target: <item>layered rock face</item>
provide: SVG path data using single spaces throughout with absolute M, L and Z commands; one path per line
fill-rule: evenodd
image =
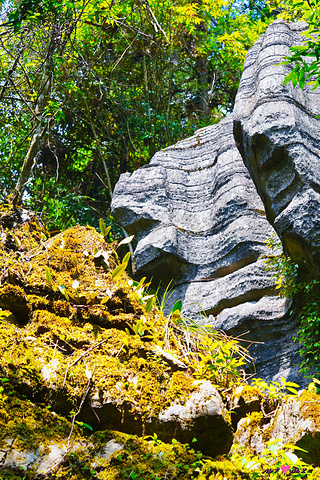
M 320 113 L 319 93 L 281 85 L 290 67 L 279 64 L 290 46 L 300 43 L 304 24 L 294 24 L 277 21 L 269 27 L 267 31 L 248 53 L 234 111 L 220 123 L 197 131 L 194 136 L 156 154 L 148 165 L 131 174 L 122 175 L 115 189 L 112 207 L 115 216 L 130 234 L 136 234 L 137 244 L 134 259 L 134 273 L 138 276 L 152 277 L 155 284 L 160 281 L 165 285 L 172 279 L 175 291 L 168 302 L 169 309 L 177 299 L 182 299 L 185 315 L 199 320 L 203 311 L 209 319 L 202 316 L 203 321 L 234 335 L 242 335 L 247 332 L 245 338 L 257 342 L 250 347 L 255 362 L 258 375 L 274 379 L 279 373 L 299 382 L 297 346 L 292 341 L 299 319 L 290 301 L 279 298 L 276 294 L 270 272 L 265 271 L 265 255 L 270 254 L 264 242 L 274 233 L 273 226 L 280 236 L 287 253 L 297 262 L 305 262 L 306 270 L 319 271 L 320 222 L 317 215 L 320 208 L 320 179 L 318 133 L 319 120 L 313 118 Z
M 265 34 L 248 53 L 234 109 L 235 122 L 234 127 L 235 139 L 247 167 L 265 206 L 267 217 L 278 233 L 286 251 L 293 260 L 301 265 L 305 264 L 305 274 L 320 275 L 320 222 L 318 213 L 320 209 L 320 146 L 319 119 L 315 118 L 320 112 L 320 89 L 311 90 L 311 86 L 306 86 L 303 92 L 299 87 L 293 88 L 291 83 L 283 86 L 283 80 L 292 67 L 279 64 L 291 45 L 298 45 L 302 38 L 301 33 L 306 26 L 302 23 L 298 24 L 286 23 L 277 21 L 270 26 Z

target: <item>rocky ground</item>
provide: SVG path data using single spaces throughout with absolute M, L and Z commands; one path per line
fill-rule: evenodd
M 261 380 L 250 386 L 242 369 L 250 358 L 237 341 L 208 327 L 186 322 L 180 315 L 181 305 L 177 303 L 174 310 L 165 317 L 147 286 L 147 279 L 135 283 L 125 272 L 129 255 L 119 261 L 116 245 L 102 227 L 105 237 L 90 227 L 73 227 L 51 238 L 36 217 L 28 212 L 2 207 L 0 216 L 0 478 L 7 479 L 171 479 L 280 478 L 289 472 L 302 478 L 319 478 L 319 403 L 316 385 L 312 383 L 309 390 L 289 395 L 290 384 L 268 385 Z M 295 450 L 295 445 L 304 450 Z

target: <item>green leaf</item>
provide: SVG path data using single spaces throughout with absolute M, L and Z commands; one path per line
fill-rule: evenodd
M 296 73 L 295 73 L 292 78 L 292 84 L 295 89 L 296 86 L 298 81 L 298 77 Z
M 289 381 L 285 383 L 286 386 L 297 387 L 295 388 L 300 388 L 300 385 L 297 384 L 293 382 L 289 382 Z
M 178 310 L 179 310 L 180 313 L 182 309 L 182 301 L 181 299 L 179 300 L 173 305 L 172 309 L 172 313 L 173 313 Z
M 303 91 L 305 84 L 305 71 L 306 70 L 302 69 L 299 74 L 299 78 L 298 83 L 299 81 L 299 86 Z
M 107 227 L 103 219 L 101 217 L 99 220 L 99 226 L 101 233 L 104 238 L 107 236 L 111 229 L 111 226 L 109 226 Z
M 111 276 L 112 279 L 118 278 L 117 277 L 122 275 L 125 271 L 127 267 L 127 263 L 123 263 L 119 265 L 119 266 L 115 268 Z
M 83 428 L 84 427 L 90 430 L 91 431 L 93 431 L 93 428 L 88 424 L 84 422 L 80 421 L 75 421 L 76 424 Z
M 18 249 L 21 245 L 21 241 L 15 234 L 11 232 L 11 236 L 12 236 L 16 246 L 17 246 Z
M 292 70 L 285 78 L 283 82 L 283 86 L 290 82 L 291 80 L 292 82 L 292 79 L 296 74 L 294 70 Z
M 122 261 L 122 263 L 128 263 L 130 258 L 131 254 L 129 251 L 125 256 Z
M 148 301 L 145 307 L 146 312 L 149 313 L 151 310 L 156 300 L 156 298 L 154 294 Z
M 59 287 L 58 287 L 60 292 L 63 294 L 67 301 L 68 300 L 69 302 L 69 296 L 65 286 L 63 285 L 59 285 Z
M 143 277 L 139 282 L 139 284 L 138 282 L 136 286 L 134 281 L 134 285 L 137 291 L 139 291 L 142 287 L 146 279 L 146 277 Z
M 71 261 L 76 268 L 78 266 L 78 262 L 77 259 L 73 254 L 70 258 Z
M 47 266 L 46 269 L 45 273 L 47 281 L 50 285 L 52 282 L 51 273 L 49 268 Z
M 289 444 L 285 444 L 284 447 L 289 448 L 295 450 L 304 451 L 302 452 L 308 453 L 307 450 L 305 450 L 295 445 Z
M 298 394 L 298 391 L 296 389 L 289 387 L 287 387 L 287 390 L 292 393 L 296 395 Z

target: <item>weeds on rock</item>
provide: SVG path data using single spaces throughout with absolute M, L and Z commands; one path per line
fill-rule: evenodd
M 266 256 L 265 264 L 266 264 L 265 270 L 273 272 L 273 279 L 275 284 L 275 288 L 279 291 L 279 295 L 283 297 L 292 298 L 295 294 L 299 292 L 301 287 L 297 283 L 298 265 L 293 263 L 291 259 L 284 254 L 281 242 L 277 238 L 276 233 L 264 243 L 272 250 L 272 254 Z
M 49 451 L 53 444 L 62 450 L 61 458 L 46 474 L 38 473 L 39 479 L 57 478 L 71 480 L 93 479 L 110 480 L 132 479 L 169 480 L 206 480 L 270 478 L 261 472 L 269 458 L 262 464 L 258 458 L 242 453 L 215 459 L 206 457 L 192 448 L 197 443 L 181 444 L 175 440 L 164 443 L 155 435 L 144 438 L 144 431 L 153 419 L 172 404 L 184 405 L 203 380 L 209 380 L 226 400 L 237 384 L 246 385 L 241 368 L 250 360 L 248 353 L 236 340 L 216 331 L 210 326 L 201 326 L 182 315 L 182 303 L 178 300 L 166 317 L 156 303 L 156 296 L 148 292 L 146 277 L 137 282 L 129 278 L 126 272 L 130 254 L 119 261 L 115 244 L 106 242 L 111 232 L 100 222 L 101 235 L 89 227 L 74 227 L 45 242 L 36 228 L 38 243 L 30 240 L 31 250 L 22 252 L 13 240 L 11 249 L 0 243 L 2 282 L 0 286 L 0 450 L 22 454 L 26 452 Z M 5 478 L 38 478 L 27 466 L 18 477 L 14 468 L 6 466 Z M 25 226 L 22 234 L 18 226 L 14 233 L 24 245 L 32 234 Z M 106 454 L 109 442 L 115 442 L 121 450 Z M 129 435 L 133 425 L 140 432 L 139 436 Z M 295 388 L 287 382 L 286 387 Z M 107 410 L 111 404 L 112 414 Z
M 298 277 L 299 269 L 298 265 L 293 263 L 290 258 L 284 255 L 281 243 L 274 236 L 265 243 L 272 249 L 273 253 L 266 258 L 266 270 L 272 270 L 274 273 L 273 277 L 280 296 L 290 298 L 299 297 L 302 306 L 300 314 L 301 320 L 297 335 L 294 340 L 298 342 L 300 347 L 300 355 L 302 358 L 300 372 L 307 377 L 311 377 L 315 373 L 320 375 L 320 280 L 316 279 L 312 279 L 306 282 L 299 282 Z

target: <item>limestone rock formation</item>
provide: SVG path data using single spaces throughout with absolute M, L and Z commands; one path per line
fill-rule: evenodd
M 138 243 L 135 251 L 134 266 L 135 274 L 153 276 L 164 282 L 174 279 L 175 292 L 171 304 L 179 298 L 184 300 L 184 308 L 188 315 L 197 316 L 200 307 L 209 315 L 216 315 L 226 308 L 230 308 L 247 301 L 257 301 L 266 294 L 273 294 L 273 285 L 268 274 L 263 272 L 262 254 L 268 253 L 263 241 L 274 233 L 265 218 L 263 205 L 256 192 L 253 184 L 234 143 L 232 129 L 232 115 L 217 125 L 200 130 L 192 137 L 157 153 L 148 165 L 131 174 L 123 174 L 116 186 L 112 203 L 113 213 L 130 234 L 135 234 Z
M 304 23 L 296 24 L 278 21 L 270 25 L 267 31 L 248 53 L 234 109 L 235 122 L 234 127 L 235 139 L 244 160 L 266 209 L 267 218 L 279 235 L 286 251 L 293 260 L 301 265 L 305 264 L 305 272 L 311 272 L 318 276 L 320 272 L 320 223 L 319 219 L 320 201 L 320 135 L 319 130 L 320 120 L 315 117 L 320 114 L 320 89 L 312 90 L 310 85 L 301 90 L 299 86 L 293 88 L 291 82 L 283 86 L 284 77 L 290 72 L 290 66 L 281 64 L 282 58 L 288 51 L 288 47 L 301 43 L 301 33 L 306 26 Z
M 302 92 L 294 92 L 294 96 L 284 95 L 291 87 L 281 86 L 288 67 L 275 66 L 288 51 L 288 47 L 299 41 L 300 27 L 276 21 L 249 52 L 234 112 L 218 124 L 197 131 L 194 136 L 156 154 L 148 165 L 132 173 L 123 174 L 115 188 L 112 205 L 113 213 L 128 233 L 135 234 L 137 242 L 134 258 L 134 272 L 137 277 L 146 276 L 165 285 L 173 278 L 174 293 L 168 302 L 169 309 L 179 298 L 183 301 L 184 314 L 193 318 L 200 318 L 202 310 L 209 318 L 209 323 L 234 335 L 241 335 L 248 331 L 246 338 L 263 344 L 254 343 L 250 349 L 256 364 L 257 375 L 274 379 L 279 373 L 299 383 L 297 347 L 292 341 L 299 319 L 291 303 L 276 296 L 271 273 L 265 271 L 264 256 L 270 253 L 264 243 L 274 232 L 268 219 L 288 241 L 284 246 L 294 258 L 292 249 L 309 241 L 315 252 L 317 247 L 317 207 L 316 179 L 319 169 L 316 165 L 318 148 L 315 143 L 317 121 L 308 112 Z M 300 192 L 284 217 L 283 207 L 293 192 Z M 312 151 L 303 167 L 301 157 L 308 148 Z M 296 111 L 301 112 L 295 126 L 293 120 Z M 305 197 L 314 199 L 306 208 Z M 291 157 L 300 158 L 296 168 Z M 309 187 L 301 190 L 302 178 Z M 309 92 L 310 102 L 318 96 Z M 259 162 L 255 160 L 255 151 L 259 152 Z M 233 122 L 235 126 L 236 143 L 233 134 Z M 244 164 L 238 149 L 244 158 L 249 171 Z M 267 163 L 262 171 L 259 163 Z
M 162 441 L 170 443 L 173 438 L 182 443 L 191 444 L 195 437 L 197 441 L 196 448 L 208 456 L 214 456 L 227 453 L 232 445 L 233 438 L 230 414 L 227 410 L 217 389 L 212 385 L 209 380 L 193 382 L 193 391 L 186 400 L 178 399 L 172 402 L 156 415 L 152 413 L 147 419 L 137 403 L 134 413 L 132 409 L 132 404 L 124 399 L 124 395 L 108 398 L 105 391 L 92 395 L 90 406 L 84 410 L 84 417 L 91 425 L 96 421 L 96 414 L 100 421 L 100 428 L 127 432 L 140 435 L 146 434 L 151 435 L 155 433 Z

